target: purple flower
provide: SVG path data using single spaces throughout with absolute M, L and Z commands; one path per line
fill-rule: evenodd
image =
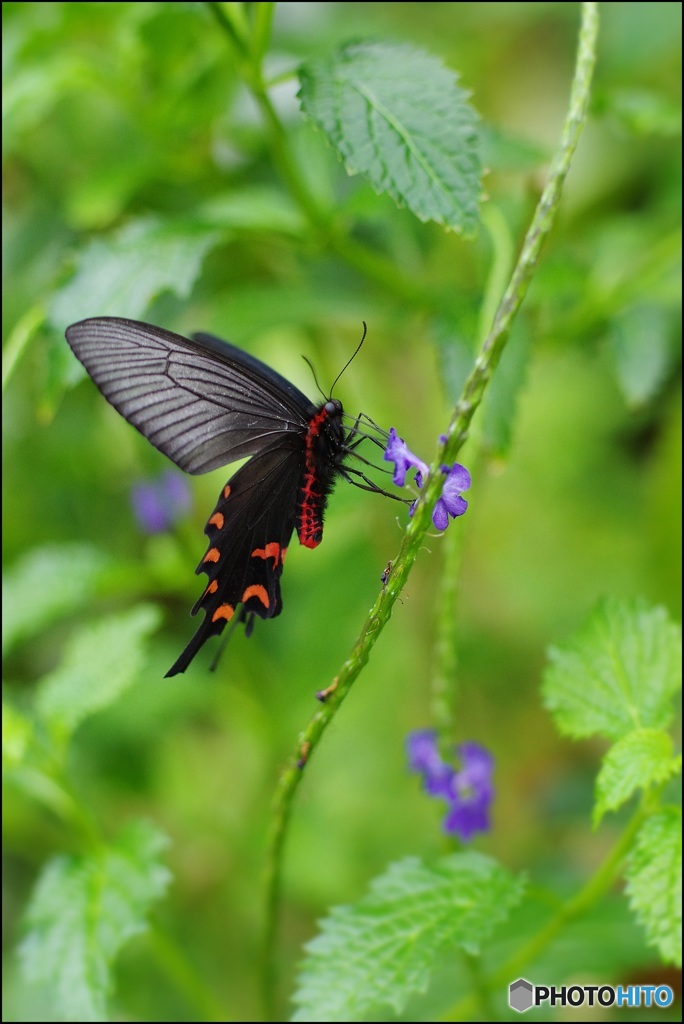
M 448 798 L 451 791 L 451 784 L 455 771 L 452 766 L 443 761 L 437 747 L 435 730 L 417 730 L 409 734 L 407 741 L 407 748 L 411 770 L 422 773 L 425 789 L 430 795 Z
M 427 465 L 410 451 L 402 438 L 398 437 L 396 430 L 392 427 L 389 432 L 389 437 L 384 456 L 384 460 L 394 462 L 395 468 L 393 479 L 394 486 L 404 486 L 407 471 L 412 467 L 417 468 L 416 480 L 418 487 L 422 486 L 423 475 L 427 475 L 428 469 Z
M 455 518 L 465 513 L 469 504 L 461 495 L 461 491 L 468 490 L 471 485 L 471 477 L 466 468 L 456 462 L 451 468 L 445 464 L 441 468 L 446 478 L 443 485 L 442 493 L 433 510 L 432 517 L 434 526 L 440 530 L 445 530 L 448 525 L 449 517 Z M 403 486 L 409 469 L 416 468 L 415 483 L 421 489 L 428 472 L 428 466 L 410 451 L 403 439 L 398 436 L 394 428 L 390 428 L 389 437 L 383 460 L 396 463 L 392 482 L 397 486 Z M 409 514 L 413 516 L 416 501 L 410 507 Z M 444 442 L 447 435 L 441 435 L 440 440 Z
M 442 493 L 435 506 L 432 517 L 435 527 L 440 530 L 444 530 L 448 527 L 449 517 L 455 518 L 465 513 L 469 504 L 461 495 L 461 491 L 470 489 L 471 479 L 469 472 L 461 465 L 456 462 L 450 470 L 448 466 L 441 466 L 442 472 L 446 473 L 446 479 L 443 485 Z
M 484 748 L 473 742 L 467 742 L 456 747 L 461 763 L 461 769 L 453 776 L 449 810 L 443 824 L 445 832 L 458 835 L 463 842 L 468 842 L 475 832 L 490 830 L 490 820 L 489 813 L 494 794 L 492 779 L 494 761 L 492 755 Z
M 142 481 L 132 487 L 131 494 L 131 501 L 134 513 L 143 532 L 151 534 L 161 533 L 169 529 L 190 507 L 190 493 L 185 479 L 173 470 L 169 470 L 156 480 Z
M 426 791 L 431 795 L 445 799 L 449 805 L 443 824 L 445 832 L 456 835 L 464 842 L 468 842 L 477 831 L 489 831 L 490 825 L 489 811 L 494 795 L 492 777 L 494 761 L 492 756 L 485 748 L 471 741 L 460 745 L 455 749 L 461 764 L 459 770 L 443 760 L 438 750 L 435 730 L 421 730 L 409 734 L 407 744 L 410 768 L 422 774 Z

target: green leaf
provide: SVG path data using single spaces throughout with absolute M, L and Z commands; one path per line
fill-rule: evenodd
M 163 291 L 171 291 L 182 298 L 188 296 L 198 276 L 206 253 L 220 239 L 220 232 L 201 226 L 161 223 L 151 218 L 131 223 L 110 239 L 93 239 L 78 256 L 74 276 L 53 296 L 48 313 L 51 323 L 62 333 L 69 324 L 88 317 L 113 315 L 132 318 L 141 318 L 153 300 Z
M 472 369 L 477 355 L 475 335 L 476 331 L 474 317 L 470 323 L 464 310 L 459 323 L 457 318 L 451 315 L 441 313 L 433 319 L 431 326 L 431 337 L 436 349 L 439 362 L 439 376 L 446 399 L 453 404 L 460 398 L 465 382 Z
M 681 135 L 681 110 L 679 104 L 672 98 L 661 92 L 633 87 L 629 88 L 614 88 L 610 90 L 598 91 L 593 105 L 599 113 L 612 115 L 629 133 L 641 138 L 647 138 L 655 136 L 668 137 L 677 137 Z
M 33 732 L 33 724 L 12 706 L 3 702 L 2 709 L 2 756 L 3 770 L 16 768 L 22 763 Z
M 596 805 L 594 811 L 594 826 L 598 824 L 607 811 L 616 810 L 632 796 L 638 788 L 646 789 L 650 786 L 663 783 L 681 769 L 681 757 L 674 758 L 672 740 L 666 732 L 654 729 L 638 729 L 627 734 L 614 745 L 605 756 L 596 784 Z
M 682 853 L 682 833 L 681 808 L 667 807 L 647 820 L 638 835 L 626 869 L 627 891 L 631 906 L 646 932 L 649 944 L 657 947 L 663 960 L 681 966 L 682 895 L 681 888 Z
M 83 719 L 109 705 L 133 683 L 144 662 L 146 639 L 157 627 L 161 617 L 158 608 L 148 605 L 143 605 L 129 612 L 88 623 L 71 639 L 61 667 L 41 681 L 36 698 L 36 708 L 53 729 L 64 736 L 69 735 Z
M 41 63 L 25 63 L 17 58 L 20 54 L 11 54 L 6 66 L 7 78 L 3 94 L 3 153 L 7 154 L 22 150 L 22 143 L 27 132 L 34 130 L 52 114 L 55 106 L 66 92 L 83 86 L 84 69 L 82 60 L 75 50 L 63 47 L 57 49 L 51 54 L 44 54 Z
M 220 227 L 261 232 L 277 232 L 298 237 L 305 233 L 306 224 L 301 212 L 284 192 L 266 185 L 251 185 L 240 188 L 233 186 L 230 191 L 219 193 L 202 204 L 198 209 L 198 215 L 205 221 Z
M 422 221 L 432 220 L 461 233 L 472 234 L 477 226 L 481 171 L 475 113 L 466 101 L 468 94 L 456 85 L 456 75 L 433 57 L 408 45 L 369 43 L 348 46 L 330 58 L 305 64 L 299 71 L 301 110 L 321 129 L 341 157 L 349 174 L 363 173 L 378 193 L 389 193 L 399 205 L 405 205 Z
M 522 322 L 518 321 L 512 329 L 510 338 L 485 398 L 482 421 L 483 441 L 490 453 L 497 457 L 505 457 L 509 450 L 516 422 L 519 396 L 526 380 L 530 349 L 529 336 Z
M 90 602 L 99 579 L 109 563 L 105 556 L 94 547 L 79 544 L 40 547 L 30 552 L 7 572 L 3 584 L 2 650 L 4 655 L 17 642 L 38 634 L 47 626 Z
M 495 171 L 510 173 L 529 173 L 550 161 L 552 154 L 549 149 L 516 135 L 512 134 L 497 126 L 490 124 L 482 124 L 479 129 L 481 158 L 484 166 Z
M 545 704 L 552 712 L 561 732 L 574 737 L 583 737 L 599 733 L 614 740 L 637 728 L 665 729 L 673 718 L 672 697 L 681 686 L 681 630 L 669 618 L 663 607 L 648 608 L 643 602 L 606 599 L 601 603 L 574 637 L 563 648 L 551 648 L 543 686 Z
M 28 982 L 46 985 L 52 993 L 54 1010 L 63 1019 L 77 1021 L 107 1021 L 107 998 L 112 988 L 112 967 L 115 957 L 126 942 L 145 929 L 150 906 L 164 895 L 170 876 L 159 856 L 167 844 L 166 838 L 147 822 L 136 822 L 129 826 L 114 844 L 104 846 L 88 857 L 62 856 L 52 859 L 45 867 L 35 889 L 25 916 L 27 933 L 19 949 L 22 969 Z
M 661 305 L 645 302 L 630 306 L 614 319 L 609 336 L 609 344 L 618 383 L 626 400 L 632 408 L 639 408 L 655 397 L 679 358 L 678 326 L 669 309 Z
M 371 884 L 370 892 L 355 905 L 335 908 L 321 924 L 321 933 L 308 944 L 294 1000 L 299 1007 L 292 1021 L 352 1021 L 361 1019 L 371 1008 L 390 1007 L 399 1014 L 412 994 L 426 989 L 437 960 L 456 947 L 474 954 L 521 897 L 523 884 L 488 857 L 468 852 L 449 856 L 430 867 L 411 857 L 394 864 Z

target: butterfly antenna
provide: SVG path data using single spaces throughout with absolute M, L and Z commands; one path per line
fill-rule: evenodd
M 318 381 L 314 365 L 311 361 L 307 356 L 303 355 L 302 357 L 307 364 L 311 370 L 316 386 L 324 399 L 327 401 L 328 397 L 321 387 Z
M 365 321 L 362 321 L 364 330 L 363 331 L 363 335 L 356 349 L 335 379 L 330 390 L 330 399 L 331 397 L 335 386 L 343 374 L 359 352 L 365 340 L 367 332 L 367 325 Z

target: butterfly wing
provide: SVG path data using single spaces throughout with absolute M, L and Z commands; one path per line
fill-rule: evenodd
M 208 585 L 192 612 L 204 611 L 204 621 L 167 675 L 184 671 L 206 640 L 222 631 L 231 619 L 246 623 L 248 633 L 256 615 L 266 619 L 279 614 L 282 607 L 280 583 L 285 552 L 296 524 L 302 542 L 313 548 L 320 540 L 323 514 L 342 453 L 341 404 L 330 401 L 319 409 L 288 381 L 257 359 L 207 333 L 188 339 L 152 325 L 126 319 L 105 317 L 85 320 L 68 327 L 66 334 L 69 344 L 107 400 L 156 447 L 188 473 L 200 474 L 235 460 L 251 456 L 226 485 L 205 529 L 210 545 L 196 572 L 207 573 Z
M 123 318 L 103 317 L 81 321 L 67 328 L 66 337 L 73 351 L 110 404 L 148 440 L 187 473 L 198 474 L 275 447 L 286 433 L 301 435 L 316 407 L 293 385 L 269 367 L 239 349 L 208 334 L 197 334 L 190 340 L 159 327 Z
M 184 671 L 207 639 L 220 633 L 237 613 L 239 621 L 247 621 L 248 632 L 255 614 L 265 619 L 278 615 L 282 608 L 280 581 L 285 555 L 295 524 L 296 501 L 302 465 L 301 453 L 293 446 L 285 446 L 255 456 L 235 473 L 223 489 L 216 507 L 205 528 L 210 545 L 196 571 L 208 574 L 208 584 L 192 612 L 205 611 L 204 620 L 187 646 L 167 674 L 171 676 Z

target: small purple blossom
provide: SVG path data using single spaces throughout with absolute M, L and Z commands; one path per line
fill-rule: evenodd
M 464 842 L 468 842 L 476 832 L 490 830 L 490 808 L 494 795 L 492 779 L 494 760 L 492 756 L 485 748 L 474 742 L 468 742 L 455 747 L 460 763 L 459 770 L 444 760 L 438 750 L 436 732 L 432 730 L 419 730 L 410 734 L 407 741 L 410 769 L 421 773 L 426 791 L 431 795 L 445 799 L 449 805 L 443 824 L 445 832 L 456 835 Z
M 140 527 L 145 533 L 154 534 L 166 531 L 189 509 L 191 500 L 189 488 L 184 478 L 172 470 L 168 470 L 157 479 L 142 481 L 133 486 L 131 490 L 131 501 L 134 513 Z
M 428 729 L 415 731 L 409 734 L 407 741 L 407 748 L 411 770 L 422 773 L 425 790 L 432 796 L 440 796 L 448 799 L 451 791 L 451 784 L 455 772 L 454 768 L 442 759 L 437 748 L 435 731 Z
M 394 486 L 404 486 L 406 475 L 409 469 L 413 467 L 417 469 L 416 479 L 418 486 L 422 486 L 423 475 L 427 475 L 428 469 L 427 465 L 410 451 L 404 440 L 397 435 L 396 430 L 392 427 L 389 432 L 389 437 L 384 456 L 385 461 L 395 462 L 395 469 L 393 477 Z
M 445 832 L 457 834 L 463 842 L 468 842 L 475 832 L 490 830 L 490 808 L 494 795 L 492 779 L 494 760 L 492 756 L 485 748 L 473 742 L 460 744 L 456 749 L 461 762 L 461 769 L 455 773 L 452 783 L 452 791 L 449 811 L 444 822 Z
M 440 468 L 445 475 L 442 493 L 433 510 L 432 517 L 433 523 L 436 528 L 443 531 L 447 528 L 450 515 L 453 519 L 464 514 L 469 503 L 461 496 L 461 492 L 470 488 L 472 479 L 466 468 L 456 462 L 452 467 L 444 465 Z M 403 486 L 409 469 L 416 468 L 415 481 L 418 488 L 422 488 L 424 480 L 428 473 L 428 466 L 410 451 L 403 439 L 398 436 L 394 428 L 390 428 L 389 437 L 383 460 L 396 463 L 392 482 L 397 486 Z M 416 501 L 410 506 L 409 515 L 414 515 Z M 440 441 L 446 442 L 446 435 L 440 435 Z
M 471 483 L 471 477 L 466 468 L 456 462 L 450 470 L 448 466 L 440 467 L 446 476 L 441 495 L 436 504 L 432 516 L 435 527 L 440 530 L 444 530 L 448 527 L 449 517 L 455 518 L 464 514 L 469 504 L 461 495 L 461 491 L 470 489 Z

